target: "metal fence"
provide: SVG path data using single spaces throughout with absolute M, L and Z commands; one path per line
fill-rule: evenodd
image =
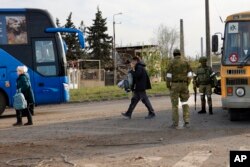
M 76 89 L 86 87 L 104 86 L 105 86 L 105 70 L 103 69 L 83 69 L 69 68 L 68 71 L 68 75 L 70 87 L 72 89 Z

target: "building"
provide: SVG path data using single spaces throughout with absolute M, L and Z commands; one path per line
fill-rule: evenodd
M 147 63 L 147 62 L 150 58 L 150 56 L 157 52 L 159 53 L 158 46 L 156 45 L 143 45 L 139 46 L 116 47 L 117 57 L 117 77 L 118 81 L 123 79 L 126 76 L 130 66 L 125 64 L 126 61 L 130 61 L 132 58 L 137 56 L 144 59 L 145 62 Z M 154 68 L 159 70 L 159 73 L 151 78 L 151 80 L 156 81 L 154 80 L 160 81 L 160 61 L 157 63 L 153 64 L 153 65 L 156 67 Z M 152 65 L 152 64 L 148 64 L 148 65 Z M 148 57 L 145 57 L 146 56 Z

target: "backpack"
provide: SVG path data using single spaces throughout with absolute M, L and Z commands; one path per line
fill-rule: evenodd
M 210 79 L 211 69 L 210 71 L 209 67 L 199 67 L 197 71 L 197 84 L 199 85 L 204 84 L 202 85 L 206 84 L 204 85 L 208 84 L 211 84 L 211 77 Z
M 17 110 L 21 110 L 27 108 L 27 102 L 23 94 L 19 88 L 16 93 L 13 97 L 13 107 Z

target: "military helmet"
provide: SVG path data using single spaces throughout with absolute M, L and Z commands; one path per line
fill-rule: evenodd
M 205 62 L 207 62 L 207 57 L 200 57 L 199 61 L 200 63 Z
M 174 49 L 173 54 L 175 56 L 181 55 L 180 50 L 178 49 Z

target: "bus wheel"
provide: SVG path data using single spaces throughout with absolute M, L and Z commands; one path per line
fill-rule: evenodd
M 240 119 L 240 112 L 235 110 L 236 109 L 229 109 L 229 115 L 230 121 L 239 121 Z
M 5 110 L 7 103 L 6 99 L 3 93 L 1 91 L 0 94 L 0 115 L 2 115 L 2 114 Z

